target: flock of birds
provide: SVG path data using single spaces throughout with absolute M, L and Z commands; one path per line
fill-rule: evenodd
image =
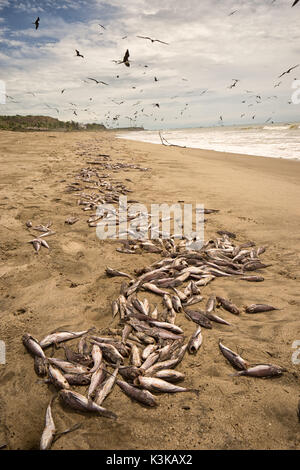
M 119 122 L 121 118 L 129 120 L 131 126 L 136 126 L 138 122 L 142 122 L 147 118 L 157 121 L 163 122 L 165 118 L 156 113 L 145 110 L 145 105 L 139 100 L 131 106 L 136 107 L 141 106 L 134 111 L 128 113 L 129 115 L 109 111 L 104 114 L 104 123 L 106 127 L 119 126 Z M 269 96 L 262 98 L 261 94 L 245 90 L 246 94 L 241 103 L 249 108 L 253 107 L 265 102 L 278 99 L 278 95 Z M 88 106 L 82 109 L 75 103 L 69 103 L 72 108 L 63 109 L 63 111 L 71 111 L 76 118 L 84 112 L 88 114 L 90 118 L 100 121 L 98 114 L 92 110 L 93 98 L 90 97 Z M 128 48 L 121 60 L 113 60 L 117 65 L 124 64 L 128 69 L 131 65 L 130 52 Z M 137 35 L 136 37 L 142 40 L 160 44 L 168 47 L 170 43 L 149 36 Z M 109 86 L 109 83 L 94 77 L 88 77 L 82 81 L 88 83 L 94 82 L 97 86 Z M 189 108 L 189 104 L 187 103 L 174 115 L 174 119 L 181 119 L 183 115 Z M 125 99 L 108 98 L 110 101 L 118 106 L 129 104 Z M 300 63 L 289 68 L 278 76 L 278 80 L 289 74 L 298 67 Z M 237 88 L 241 80 L 235 77 L 227 88 L 230 90 Z M 253 120 L 257 117 L 255 112 L 249 115 L 246 111 L 240 114 L 240 119 L 248 117 Z M 55 111 L 59 116 L 61 111 L 59 106 L 54 106 L 44 103 L 47 108 Z M 84 60 L 85 56 L 81 51 L 75 49 L 76 57 Z M 40 27 L 40 16 L 33 23 L 37 31 Z M 201 97 L 210 91 L 208 88 L 199 92 L 197 96 Z M 224 116 L 220 114 L 218 124 L 224 126 Z M 13 96 L 6 95 L 11 103 L 18 103 Z M 152 108 L 161 109 L 161 103 L 152 103 Z M 272 114 L 264 123 L 274 123 Z M 279 87 L 282 83 L 282 79 L 274 84 L 274 88 Z M 233 10 L 228 16 L 236 15 L 240 10 Z M 97 24 L 104 32 L 107 28 L 102 24 Z M 61 94 L 67 93 L 67 88 L 61 89 Z M 159 82 L 159 78 L 155 75 L 154 80 L 155 83 Z M 28 92 L 26 93 L 36 97 L 36 93 Z M 295 0 L 292 5 L 293 8 L 299 0 Z M 174 96 L 170 98 L 171 101 L 179 97 Z M 137 86 L 132 86 L 133 91 L 137 89 Z M 148 65 L 138 65 L 148 68 Z M 188 81 L 185 77 L 181 81 Z M 120 79 L 120 74 L 115 77 Z M 145 92 L 141 88 L 140 93 Z M 127 35 L 121 38 L 126 39 Z M 288 100 L 288 104 L 293 103 Z

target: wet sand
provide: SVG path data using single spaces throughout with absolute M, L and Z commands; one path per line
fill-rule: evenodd
M 58 430 L 62 431 L 79 422 L 83 424 L 80 430 L 62 437 L 54 444 L 53 449 L 296 449 L 300 446 L 300 426 L 296 414 L 300 391 L 300 366 L 291 362 L 293 340 L 300 340 L 299 291 L 300 266 L 299 262 L 300 166 L 298 162 L 162 146 L 116 139 L 113 133 L 22 133 L 0 132 L 1 164 L 0 196 L 1 212 L 0 235 L 0 339 L 6 342 L 8 363 L 0 366 L 0 445 L 7 443 L 9 449 L 37 449 L 43 428 L 46 408 L 54 389 L 39 382 L 33 368 L 33 360 L 20 341 L 26 331 L 39 339 L 60 327 L 76 331 L 94 326 L 100 329 L 111 325 L 111 301 L 118 296 L 122 278 L 108 279 L 103 272 L 109 266 L 129 273 L 160 258 L 156 254 L 128 255 L 116 252 L 117 244 L 111 241 L 100 241 L 86 222 L 90 214 L 77 205 L 78 194 L 65 192 L 67 185 L 74 180 L 74 175 L 99 153 L 108 153 L 114 162 L 121 161 L 151 168 L 148 172 L 133 171 L 107 172 L 134 191 L 130 196 L 143 203 L 174 203 L 182 199 L 187 203 L 201 203 L 220 212 L 206 217 L 205 238 L 216 237 L 216 230 L 225 229 L 237 233 L 237 242 L 252 240 L 258 245 L 267 245 L 268 249 L 261 259 L 273 265 L 262 272 L 265 278 L 264 283 L 248 283 L 234 279 L 218 278 L 202 290 L 205 300 L 212 293 L 229 298 L 240 307 L 253 303 L 267 303 L 282 308 L 277 311 L 255 315 L 241 314 L 238 318 L 225 311 L 224 316 L 233 326 L 213 325 L 213 329 L 203 331 L 204 343 L 195 357 L 187 355 L 177 369 L 186 373 L 185 386 L 200 389 L 200 398 L 192 394 L 159 395 L 159 408 L 148 409 L 133 402 L 116 387 L 105 402 L 105 406 L 119 415 L 116 422 L 92 415 L 79 414 L 55 402 L 53 414 Z M 274 363 L 289 370 L 279 379 L 264 380 L 245 377 L 230 377 L 233 370 L 218 350 L 219 337 L 229 347 L 253 362 Z M 29 242 L 32 232 L 24 226 L 28 219 L 36 225 L 52 220 L 56 235 L 47 238 L 51 250 L 42 249 L 37 256 Z M 189 335 L 195 327 L 180 313 L 175 321 Z M 69 215 L 77 215 L 80 219 L 73 227 L 64 223 Z M 148 295 L 149 300 L 157 303 L 157 297 Z

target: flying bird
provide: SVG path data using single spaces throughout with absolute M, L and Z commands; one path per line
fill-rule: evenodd
M 77 57 L 81 57 L 84 58 L 84 56 L 80 54 L 81 53 L 77 50 L 74 51 L 76 51 L 76 55 Z
M 299 67 L 300 64 L 297 65 L 292 67 L 286 71 L 281 74 L 278 78 L 280 78 L 286 74 L 290 73 L 291 71 L 298 67 Z
M 36 29 L 36 31 L 39 27 L 40 18 L 38 17 L 34 23 L 31 24 L 35 24 Z
M 88 78 L 88 80 L 90 80 L 94 81 L 98 84 L 101 84 L 108 85 L 108 84 L 102 81 L 98 81 L 98 80 L 92 78 Z
M 235 10 L 228 15 L 229 16 L 231 16 L 235 14 L 238 10 Z
M 158 82 L 158 81 L 157 77 L 154 77 L 154 81 L 157 82 Z
M 293 4 L 292 5 L 293 8 L 299 1 L 300 0 L 295 0 Z
M 163 41 L 155 39 L 153 39 L 149 37 L 139 36 L 135 36 L 142 39 L 146 39 L 151 41 L 152 43 L 157 42 L 167 45 L 168 45 L 170 44 Z
M 61 94 L 62 94 L 66 91 L 65 90 L 66 89 L 61 90 Z
M 280 86 L 280 85 L 282 82 L 281 81 L 279 82 L 273 86 L 275 87 L 273 88 Z
M 125 54 L 123 60 L 119 61 L 114 60 L 112 61 L 118 64 L 122 64 L 123 63 L 128 67 L 130 67 L 130 64 L 128 58 L 129 60 L 130 53 L 129 55 L 129 50 L 127 49 Z
M 236 86 L 236 84 L 241 80 L 235 79 L 231 79 L 233 80 L 233 84 L 231 84 L 228 88 L 232 89 L 232 88 Z
M 103 25 L 99 24 L 98 25 L 104 29 L 106 29 Z

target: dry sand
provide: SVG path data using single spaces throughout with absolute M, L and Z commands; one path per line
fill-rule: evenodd
M 203 331 L 204 342 L 197 356 L 186 356 L 178 369 L 186 373 L 185 385 L 200 389 L 199 399 L 194 394 L 160 395 L 158 409 L 148 409 L 132 402 L 116 387 L 104 405 L 119 415 L 116 422 L 100 417 L 83 415 L 54 404 L 54 418 L 59 431 L 79 422 L 83 423 L 81 429 L 63 437 L 54 444 L 55 449 L 297 449 L 300 443 L 300 426 L 296 414 L 299 391 L 300 366 L 292 364 L 292 342 L 300 338 L 299 308 L 300 304 L 299 277 L 300 166 L 297 162 L 154 145 L 115 139 L 112 133 L 20 133 L 0 132 L 1 161 L 0 288 L 0 337 L 7 345 L 7 365 L 0 365 L 0 444 L 7 443 L 9 449 L 37 449 L 44 424 L 45 410 L 54 390 L 39 382 L 33 368 L 33 361 L 21 342 L 22 335 L 27 332 L 40 339 L 47 333 L 62 327 L 76 331 L 91 327 L 104 328 L 111 323 L 111 301 L 117 297 L 122 278 L 108 279 L 103 272 L 107 265 L 132 273 L 134 269 L 159 259 L 156 254 L 128 255 L 116 252 L 116 243 L 98 240 L 94 229 L 88 227 L 86 221 L 90 213 L 83 212 L 77 204 L 78 194 L 65 192 L 67 185 L 90 158 L 100 153 L 109 153 L 113 160 L 134 163 L 151 168 L 150 172 L 124 171 L 111 175 L 133 189 L 132 197 L 145 203 L 186 201 L 204 203 L 207 208 L 221 209 L 219 214 L 207 216 L 206 238 L 216 235 L 218 228 L 237 232 L 239 242 L 250 240 L 269 247 L 262 259 L 273 264 L 264 271 L 265 282 L 256 284 L 232 279 L 218 278 L 203 290 L 206 299 L 212 292 L 230 299 L 240 307 L 252 303 L 268 303 L 280 307 L 278 311 L 256 315 L 241 314 L 238 318 L 226 312 L 222 316 L 233 323 L 230 327 L 214 324 L 213 329 Z M 289 369 L 281 378 L 268 380 L 228 376 L 234 371 L 218 350 L 218 338 L 252 362 L 272 362 Z M 24 223 L 29 219 L 35 224 L 52 221 L 57 234 L 47 239 L 52 250 L 43 249 L 37 256 L 28 241 L 32 238 Z M 183 315 L 178 315 L 176 323 L 190 334 L 195 328 Z M 81 219 L 72 227 L 63 222 L 70 215 L 77 215 Z

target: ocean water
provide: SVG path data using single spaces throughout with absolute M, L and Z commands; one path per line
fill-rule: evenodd
M 267 157 L 300 160 L 300 124 L 284 124 L 282 125 L 242 126 L 203 128 L 165 130 L 160 133 L 168 143 L 186 147 L 213 150 L 217 151 L 235 153 Z M 158 131 L 131 131 L 127 133 L 118 134 L 118 138 L 161 144 L 161 140 Z

